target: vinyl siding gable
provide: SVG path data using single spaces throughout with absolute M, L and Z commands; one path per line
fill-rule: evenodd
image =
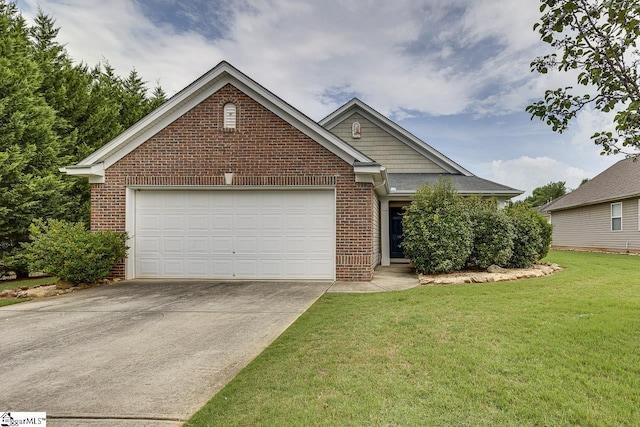
M 435 163 L 405 144 L 358 113 L 354 113 L 331 129 L 333 133 L 364 154 L 386 167 L 388 173 L 445 173 L 447 172 Z M 352 123 L 358 121 L 361 126 L 361 138 L 352 138 Z

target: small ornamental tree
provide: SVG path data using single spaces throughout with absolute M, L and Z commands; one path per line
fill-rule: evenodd
M 498 209 L 497 204 L 494 200 L 485 200 L 473 198 L 467 200 L 467 205 L 469 209 L 471 218 L 474 236 L 473 247 L 468 262 L 469 265 L 485 269 L 492 265 L 506 266 L 512 255 L 515 234 L 511 220 L 503 210 Z
M 109 275 L 111 268 L 126 257 L 127 247 L 125 243 L 127 238 L 126 233 L 111 231 L 97 232 L 93 233 L 87 230 L 81 222 L 75 224 L 57 220 L 50 220 L 46 222 L 36 219 L 30 227 L 31 235 L 31 242 L 23 244 L 26 258 L 32 271 L 43 272 L 74 283 L 93 283 L 105 278 Z
M 450 181 L 441 179 L 438 183 L 432 186 L 425 184 L 418 189 L 411 205 L 407 207 L 403 219 L 403 240 L 402 247 L 406 256 L 411 260 L 417 272 L 428 274 L 446 273 L 461 269 L 464 265 L 471 252 L 473 241 L 473 232 L 469 213 L 462 198 L 457 194 Z

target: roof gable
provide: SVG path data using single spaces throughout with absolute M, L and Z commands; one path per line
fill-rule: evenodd
M 553 202 L 546 210 L 550 211 L 567 209 L 607 202 L 633 197 L 640 196 L 640 163 L 631 158 L 621 160 L 582 185 L 574 190 Z
M 91 182 L 103 182 L 105 170 L 141 145 L 153 136 L 226 85 L 231 84 L 247 95 L 346 162 L 353 165 L 362 164 L 376 164 L 373 160 L 357 150 L 250 78 L 228 63 L 223 61 L 115 138 L 75 165 L 69 166 L 60 170 L 72 175 L 89 177 Z
M 323 126 L 330 130 L 342 123 L 354 114 L 358 114 L 402 143 L 418 154 L 439 167 L 444 173 L 459 174 L 466 176 L 472 176 L 473 174 L 452 160 L 389 119 L 378 112 L 357 98 L 353 99 L 319 122 Z M 384 160 L 380 159 L 376 160 L 384 165 Z

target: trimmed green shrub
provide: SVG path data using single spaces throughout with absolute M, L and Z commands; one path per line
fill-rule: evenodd
M 535 212 L 537 221 L 540 228 L 541 238 L 541 245 L 537 248 L 538 256 L 538 261 L 546 257 L 549 251 L 552 241 L 553 226 L 544 216 L 537 212 Z
M 403 218 L 403 238 L 402 247 L 407 258 L 409 258 L 419 273 L 433 274 L 450 272 L 461 269 L 464 265 L 471 252 L 473 241 L 473 234 L 469 212 L 462 198 L 457 194 L 450 181 L 442 179 L 437 184 L 432 186 L 425 184 L 418 189 L 410 206 L 406 208 Z
M 110 269 L 120 261 L 125 258 L 128 248 L 125 243 L 127 238 L 126 233 L 111 231 L 97 232 L 93 233 L 87 230 L 82 223 L 71 223 L 52 219 L 47 222 L 39 220 L 34 221 L 30 228 L 30 242 L 23 245 L 29 265 L 32 271 L 40 271 L 74 283 L 93 283 L 105 278 L 109 275 Z
M 542 258 L 548 252 L 551 240 L 551 227 L 541 215 L 527 206 L 521 203 L 516 203 L 505 208 L 505 212 L 511 219 L 515 233 L 513 252 L 512 256 L 507 265 L 514 268 L 524 268 L 529 267 Z
M 506 266 L 512 256 L 515 235 L 513 226 L 511 220 L 503 210 L 498 209 L 497 204 L 494 200 L 485 200 L 474 198 L 467 200 L 467 204 L 470 214 L 474 236 L 473 247 L 467 263 L 470 266 L 477 267 L 485 269 L 492 265 Z

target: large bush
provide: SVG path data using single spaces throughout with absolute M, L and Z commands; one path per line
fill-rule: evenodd
M 537 212 L 535 212 L 535 216 L 540 229 L 541 237 L 540 245 L 537 249 L 538 255 L 538 260 L 546 257 L 549 251 L 552 241 L 553 225 L 543 216 Z
M 93 233 L 85 229 L 82 223 L 70 223 L 58 220 L 51 220 L 47 221 L 37 220 L 30 226 L 31 242 L 24 245 L 27 260 L 32 271 L 40 271 L 74 283 L 92 283 L 107 277 L 112 267 L 127 256 L 126 233 L 111 231 L 97 232 Z
M 514 244 L 514 228 L 510 219 L 503 210 L 498 209 L 497 204 L 495 200 L 483 200 L 474 198 L 467 200 L 467 204 L 470 214 L 474 236 L 473 247 L 467 263 L 471 266 L 478 267 L 484 269 L 492 265 L 506 266 L 511 257 Z
M 461 269 L 464 265 L 472 249 L 473 235 L 469 212 L 465 207 L 464 201 L 455 191 L 449 181 L 440 180 L 439 184 L 432 186 L 426 184 L 419 188 L 411 205 L 407 207 L 403 219 L 403 240 L 402 247 L 407 258 L 411 260 L 416 269 L 420 273 L 432 274 L 449 272 Z
M 551 236 L 552 226 L 538 213 L 522 203 L 516 203 L 506 208 L 505 213 L 509 216 L 514 227 L 515 234 L 513 252 L 512 256 L 508 263 L 508 267 L 519 268 L 525 268 L 530 266 L 545 256 L 548 252 L 551 241 Z

